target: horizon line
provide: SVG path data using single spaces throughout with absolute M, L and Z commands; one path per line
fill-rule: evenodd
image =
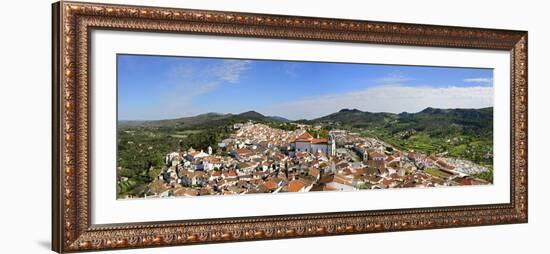
M 304 118 L 298 119 L 293 120 L 283 116 L 279 115 L 270 115 L 264 114 L 256 110 L 250 110 L 242 112 L 236 113 L 229 113 L 211 112 L 201 113 L 193 115 L 185 116 L 181 116 L 172 118 L 156 119 L 144 119 L 140 120 L 134 119 L 118 119 L 117 115 L 117 122 L 125 121 L 126 122 L 136 122 L 157 121 L 176 120 L 176 119 L 196 117 L 198 116 L 210 114 L 227 115 L 239 115 L 250 112 L 255 112 L 265 117 L 279 117 L 283 118 L 292 122 L 296 121 L 305 120 L 309 121 L 315 119 L 320 118 L 346 110 L 352 111 L 356 110 L 361 112 L 370 113 L 375 113 L 400 114 L 405 113 L 412 114 L 419 113 L 429 108 L 434 109 L 440 109 L 444 110 L 453 109 L 479 109 L 492 108 L 495 106 L 488 106 L 490 107 L 470 108 L 447 108 L 427 107 L 419 111 L 415 112 L 410 112 L 404 111 L 399 113 L 395 113 L 384 111 L 365 111 L 355 108 L 343 108 L 339 110 L 329 114 L 309 119 Z

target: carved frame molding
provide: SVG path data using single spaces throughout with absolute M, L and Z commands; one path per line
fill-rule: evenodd
M 52 7 L 52 95 L 52 138 L 53 157 L 52 162 L 52 249 L 61 252 L 131 248 L 300 237 L 426 229 L 517 223 L 527 223 L 527 31 L 517 31 L 395 23 L 257 14 L 85 3 L 57 2 Z M 420 46 L 509 50 L 511 54 L 511 203 L 503 204 L 349 212 L 194 220 L 103 225 L 92 225 L 90 219 L 90 140 L 89 71 L 90 33 L 92 29 L 204 34 L 246 37 L 312 40 Z

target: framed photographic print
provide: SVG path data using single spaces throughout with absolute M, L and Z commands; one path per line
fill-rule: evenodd
M 52 42 L 53 135 L 52 182 L 52 242 L 54 251 L 65 252 L 334 235 L 517 223 L 527 223 L 527 31 L 519 31 L 290 16 L 72 2 L 53 3 Z

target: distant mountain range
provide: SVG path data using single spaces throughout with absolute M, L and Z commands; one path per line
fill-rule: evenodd
M 241 122 L 251 120 L 259 122 L 291 122 L 287 119 L 279 116 L 265 116 L 255 111 L 249 111 L 238 114 L 234 114 L 208 113 L 190 117 L 186 117 L 173 119 L 161 120 L 133 121 L 119 121 L 119 125 L 122 127 L 138 126 L 149 127 L 160 127 L 167 126 L 167 127 L 179 125 L 185 125 L 191 127 L 198 127 L 202 125 L 217 125 Z
M 429 107 L 417 113 L 402 113 L 398 114 L 388 113 L 380 113 L 364 112 L 357 109 L 343 109 L 335 113 L 309 121 L 312 123 L 336 123 L 357 128 L 385 128 L 391 135 L 399 132 L 412 130 L 425 132 L 433 136 L 444 136 L 457 133 L 461 134 L 478 136 L 479 135 L 492 135 L 493 119 L 493 108 L 491 107 L 476 109 L 442 109 Z
M 341 125 L 358 128 L 381 127 L 385 128 L 392 133 L 408 130 L 424 131 L 433 135 L 459 132 L 465 134 L 492 134 L 493 107 L 474 109 L 442 109 L 429 107 L 417 113 L 402 113 L 398 114 L 390 113 L 377 113 L 367 112 L 356 109 L 343 109 L 337 112 L 318 118 L 310 120 L 299 120 L 294 122 L 313 124 L 320 124 L 335 123 Z M 204 127 L 228 124 L 252 120 L 258 122 L 293 122 L 283 117 L 277 116 L 266 116 L 255 111 L 249 111 L 238 114 L 231 114 L 209 113 L 188 117 L 167 120 L 145 121 L 118 121 L 121 127 L 141 126 L 146 127 L 160 127 L 164 126 L 169 127 L 184 125 L 190 127 Z

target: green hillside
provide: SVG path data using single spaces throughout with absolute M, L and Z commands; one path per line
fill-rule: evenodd
M 356 109 L 345 109 L 327 116 L 308 121 L 313 124 L 328 125 L 337 125 L 341 128 L 359 132 L 366 136 L 375 137 L 391 144 L 403 150 L 416 150 L 427 154 L 438 153 L 446 153 L 451 156 L 462 158 L 486 165 L 492 165 L 493 125 L 493 107 L 477 109 L 446 109 L 428 108 L 416 113 L 399 113 L 401 114 L 363 112 Z

